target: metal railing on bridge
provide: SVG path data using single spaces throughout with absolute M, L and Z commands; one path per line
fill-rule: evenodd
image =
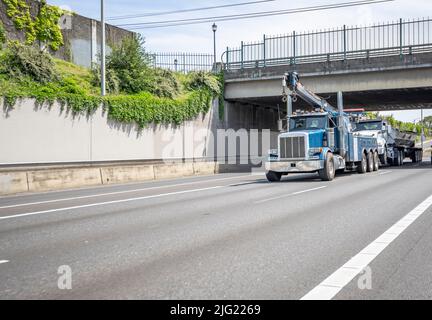
M 213 68 L 214 57 L 212 54 L 192 53 L 153 53 L 149 55 L 151 57 L 153 66 L 177 72 L 187 73 L 193 71 L 211 71 Z
M 404 20 L 383 24 L 376 24 L 364 27 L 343 27 L 310 32 L 304 32 L 273 36 L 264 36 L 262 41 L 247 43 L 242 42 L 239 48 L 228 48 L 223 55 L 224 64 L 226 69 L 236 69 L 284 65 L 291 65 L 307 63 L 333 61 L 381 56 L 400 55 L 424 52 L 432 52 L 432 19 L 428 18 L 413 20 Z

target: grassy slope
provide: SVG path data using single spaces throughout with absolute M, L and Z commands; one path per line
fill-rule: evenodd
M 183 87 L 187 77 L 178 73 L 176 76 L 182 84 L 182 89 L 180 93 L 175 99 L 161 98 L 145 92 L 133 95 L 122 94 L 116 95 L 109 95 L 102 100 L 99 87 L 92 86 L 90 70 L 62 60 L 55 59 L 56 68 L 60 76 L 58 81 L 45 84 L 41 84 L 28 78 L 14 78 L 1 73 L 0 65 L 0 93 L 11 108 L 19 98 L 34 98 L 40 103 L 46 103 L 50 104 L 56 100 L 72 109 L 73 112 L 93 112 L 102 103 L 108 111 L 108 115 L 111 119 L 126 123 L 137 123 L 141 128 L 151 123 L 172 123 L 177 124 L 195 118 L 200 112 L 208 112 L 211 96 L 207 91 L 188 91 Z

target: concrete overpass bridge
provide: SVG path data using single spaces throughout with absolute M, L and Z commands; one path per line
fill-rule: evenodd
M 224 55 L 225 75 L 226 85 L 225 92 L 227 120 L 235 127 L 245 123 L 251 108 L 257 113 L 265 113 L 269 121 L 278 115 L 268 116 L 268 110 L 283 109 L 281 76 L 288 71 L 298 71 L 305 86 L 336 104 L 336 91 L 344 91 L 346 107 L 361 107 L 371 111 L 398 110 L 432 108 L 432 18 L 410 21 L 400 20 L 396 22 L 365 27 L 344 27 L 330 30 L 300 33 L 270 37 L 264 36 L 262 41 L 253 43 L 242 43 L 240 47 L 232 49 L 228 48 Z M 301 108 L 301 103 L 294 107 Z

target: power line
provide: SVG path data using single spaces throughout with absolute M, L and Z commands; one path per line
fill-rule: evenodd
M 212 22 L 228 21 L 246 19 L 257 18 L 271 16 L 284 15 L 298 13 L 327 10 L 341 8 L 382 3 L 396 1 L 394 0 L 363 0 L 359 1 L 355 1 L 335 4 L 307 7 L 292 9 L 272 11 L 250 13 L 246 14 L 230 15 L 188 19 L 184 19 L 161 21 L 157 21 L 142 23 L 133 23 L 118 25 L 121 27 L 128 27 L 133 30 L 158 28 L 176 26 L 207 23 Z
M 216 6 L 204 7 L 187 9 L 179 10 L 168 11 L 162 12 L 158 12 L 142 14 L 131 15 L 117 16 L 109 17 L 108 20 L 120 20 L 137 18 L 144 17 L 157 16 L 174 14 L 181 13 L 201 11 L 216 9 L 233 7 L 249 5 L 262 3 L 273 2 L 277 0 L 262 0 L 260 1 L 252 1 L 239 3 L 222 5 Z

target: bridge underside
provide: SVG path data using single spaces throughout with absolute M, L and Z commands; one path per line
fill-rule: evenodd
M 367 111 L 382 111 L 405 110 L 411 110 L 423 108 L 426 109 L 432 109 L 432 85 L 431 87 L 387 90 L 364 91 L 352 92 L 344 92 L 344 102 L 345 108 L 363 108 Z M 258 97 L 232 99 L 228 101 L 257 106 L 270 107 L 276 109 L 279 107 L 283 110 L 285 109 L 281 94 L 276 96 Z M 329 103 L 335 106 L 337 106 L 336 95 L 333 91 L 332 93 L 323 93 L 319 95 L 326 98 Z M 300 99 L 294 104 L 294 110 L 295 108 L 308 110 L 309 106 L 304 104 Z
M 299 73 L 301 81 L 307 88 L 325 98 L 332 104 L 336 106 L 336 92 L 343 91 L 346 108 L 364 108 L 369 111 L 406 110 L 425 108 L 432 108 L 432 53 L 423 53 L 410 55 L 372 58 L 322 63 L 313 63 L 291 66 L 290 65 L 233 70 L 226 70 L 225 75 L 226 84 L 225 91 L 225 97 L 227 101 L 266 107 L 277 108 L 278 104 L 283 108 L 282 97 L 282 77 L 285 72 L 295 71 Z M 294 107 L 301 108 L 305 107 L 299 100 Z

